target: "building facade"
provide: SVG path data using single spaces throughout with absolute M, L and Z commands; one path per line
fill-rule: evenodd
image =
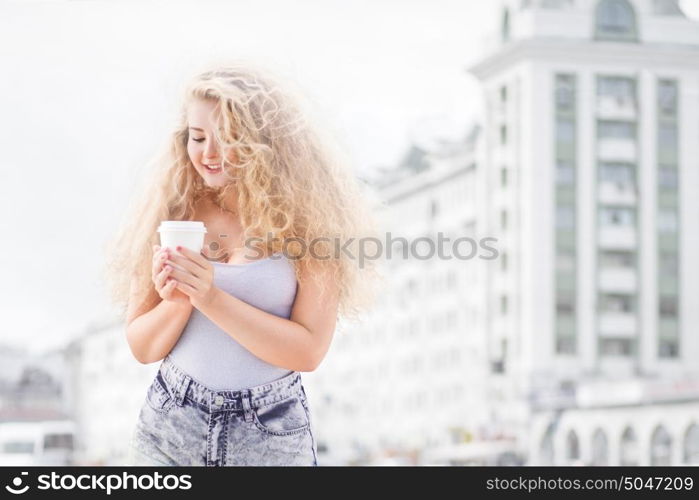
M 396 170 L 386 172 L 375 185 L 388 206 L 382 215 L 386 231 L 414 242 L 425 236 L 437 243 L 438 233 L 495 239 L 496 259 L 420 259 L 420 244 L 407 260 L 393 255 L 384 262 L 389 287 L 368 320 L 339 334 L 321 368 L 307 377 L 318 387 L 316 405 L 324 447 L 362 457 L 414 451 L 415 463 L 499 463 L 506 452 L 525 458 L 527 464 L 699 464 L 699 334 L 699 264 L 691 258 L 699 252 L 699 125 L 699 24 L 687 18 L 674 0 L 509 0 L 501 2 L 500 30 L 482 59 L 468 69 L 481 83 L 486 110 L 480 127 L 458 144 L 425 152 L 414 146 Z
M 699 354 L 699 267 L 692 258 L 699 250 L 699 229 L 691 214 L 699 214 L 699 64 L 699 23 L 686 18 L 674 0 L 535 0 L 503 2 L 498 45 L 470 71 L 481 81 L 487 110 L 484 124 L 487 162 L 488 227 L 497 228 L 498 213 L 507 224 L 508 267 L 487 279 L 491 312 L 488 335 L 491 344 L 502 344 L 506 368 L 501 375 L 509 398 L 526 402 L 528 417 L 520 435 L 528 437 L 529 463 L 681 463 L 697 459 L 699 412 L 699 374 L 695 360 Z M 511 184 L 502 186 L 504 171 Z

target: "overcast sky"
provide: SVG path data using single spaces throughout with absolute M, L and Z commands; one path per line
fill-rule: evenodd
M 257 59 L 296 81 L 316 106 L 319 114 L 349 151 L 359 174 L 396 162 L 411 140 L 425 141 L 434 136 L 460 137 L 480 111 L 480 94 L 475 80 L 463 68 L 479 58 L 483 38 L 496 26 L 497 2 L 478 0 L 300 0 L 289 1 L 141 0 L 0 0 L 0 106 L 4 118 L 0 124 L 0 206 L 3 210 L 1 316 L 0 341 L 41 349 L 60 344 L 81 331 L 88 322 L 102 318 L 109 307 L 99 276 L 103 258 L 101 247 L 112 232 L 140 171 L 165 136 L 177 110 L 180 86 L 203 62 L 231 55 Z M 699 17 L 699 0 L 683 1 L 686 13 Z

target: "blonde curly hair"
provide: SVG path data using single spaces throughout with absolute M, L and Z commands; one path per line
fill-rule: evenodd
M 339 290 L 339 315 L 352 321 L 375 302 L 378 279 L 384 279 L 373 260 L 359 261 L 335 250 L 339 241 L 341 246 L 354 239 L 346 248 L 357 257 L 362 238 L 378 238 L 378 226 L 374 214 L 380 207 L 370 188 L 352 174 L 346 154 L 330 134 L 324 134 L 324 127 L 312 126 L 308 111 L 303 108 L 303 96 L 290 81 L 282 87 L 279 79 L 257 65 L 240 61 L 211 67 L 200 73 L 186 86 L 179 119 L 163 149 L 151 162 L 149 173 L 124 218 L 120 229 L 106 246 L 105 276 L 113 300 L 125 318 L 132 287 L 137 291 L 137 305 L 149 300 L 156 304 L 160 299 L 151 280 L 152 247 L 159 243 L 157 228 L 161 220 L 192 220 L 196 203 L 204 197 L 223 207 L 232 186 L 237 192 L 237 204 L 244 233 L 245 244 L 268 254 L 284 251 L 294 265 L 298 282 L 302 281 L 302 268 L 317 280 L 328 270 Z M 213 133 L 224 153 L 232 149 L 235 164 L 224 160 L 224 173 L 230 181 L 220 188 L 207 186 L 192 164 L 187 152 L 189 133 L 187 115 L 188 105 L 196 99 L 213 100 L 222 127 Z M 315 255 L 333 256 L 327 260 L 315 258 L 307 251 L 312 241 Z M 324 280 L 318 280 L 321 290 L 325 293 Z

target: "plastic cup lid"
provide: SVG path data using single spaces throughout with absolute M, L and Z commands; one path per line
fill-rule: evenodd
M 168 231 L 189 231 L 202 232 L 206 233 L 207 231 L 203 222 L 199 221 L 161 221 L 159 228 L 158 227 L 157 232 Z

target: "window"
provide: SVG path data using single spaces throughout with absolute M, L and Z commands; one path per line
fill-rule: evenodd
M 635 303 L 634 296 L 626 294 L 600 294 L 599 305 L 600 311 L 607 312 L 613 312 L 630 313 L 635 312 Z
M 677 108 L 677 97 L 678 99 L 677 90 L 677 83 L 673 81 L 661 80 L 658 84 L 658 106 L 661 113 L 665 115 L 675 115 Z
M 570 315 L 575 314 L 575 296 L 571 293 L 558 292 L 556 299 L 556 310 L 557 314 Z
M 658 354 L 660 358 L 676 358 L 679 353 L 679 344 L 677 340 L 661 339 L 659 342 L 658 350 Z
M 575 354 L 576 348 L 576 341 L 575 337 L 567 336 L 558 336 L 556 339 L 556 352 L 559 354 L 568 354 L 570 355 Z
M 576 463 L 580 458 L 580 449 L 578 437 L 574 430 L 570 430 L 566 438 L 565 453 L 565 457 L 568 463 Z
M 558 143 L 568 144 L 572 144 L 575 139 L 575 129 L 573 121 L 569 119 L 565 118 L 558 118 L 556 126 L 556 135 Z
M 606 250 L 599 253 L 599 264 L 600 268 L 631 268 L 635 267 L 636 260 L 636 256 L 635 252 L 627 251 Z
M 501 212 L 500 223 L 501 221 L 501 229 L 505 230 L 507 228 L 508 218 L 507 210 L 503 209 Z
M 575 211 L 573 206 L 567 205 L 558 205 L 556 208 L 556 227 L 563 229 L 571 229 L 574 227 L 575 219 Z
M 635 123 L 631 122 L 615 121 L 605 121 L 603 120 L 598 122 L 598 139 L 635 139 L 636 131 Z
M 506 252 L 503 251 L 500 256 L 501 260 L 501 270 L 503 271 L 507 271 L 508 264 L 507 259 L 508 261 L 508 256 Z
M 502 19 L 501 32 L 502 41 L 508 41 L 510 37 L 510 19 L 509 10 L 505 9 L 503 13 Z
M 540 456 L 539 465 L 543 465 L 550 466 L 554 465 L 554 450 L 553 446 L 554 424 L 549 424 L 543 437 L 540 446 L 540 450 L 539 454 Z
M 678 258 L 676 253 L 662 252 L 659 256 L 659 271 L 660 275 L 665 276 L 678 276 Z
M 600 226 L 631 226 L 635 225 L 635 211 L 633 208 L 625 207 L 600 207 L 599 212 L 599 222 Z
M 676 149 L 677 145 L 677 129 L 676 125 L 672 124 L 667 124 L 661 123 L 658 130 L 659 148 L 663 150 L 672 150 Z
M 595 31 L 596 37 L 601 39 L 624 40 L 634 40 L 637 38 L 636 23 L 636 17 L 632 5 L 626 0 L 601 0 L 598 4 L 596 11 L 596 20 Z
M 559 110 L 569 110 L 574 107 L 575 91 L 574 75 L 556 75 L 556 88 L 555 92 L 556 100 L 556 105 Z
M 572 163 L 567 161 L 559 160 L 556 165 L 556 184 L 560 186 L 567 186 L 575 184 L 575 171 L 574 167 Z
M 683 453 L 683 463 L 690 465 L 699 465 L 699 425 L 693 422 L 686 431 L 684 436 Z
M 508 311 L 508 298 L 505 294 L 500 297 L 500 307 L 501 313 L 502 315 L 506 315 Z
M 669 466 L 672 462 L 672 438 L 666 429 L 662 426 L 658 426 L 653 433 L 651 439 L 650 455 L 651 455 L 650 465 L 655 466 Z
M 502 104 L 505 104 L 507 101 L 507 86 L 503 85 L 500 89 L 500 99 Z
M 622 435 L 620 446 L 620 465 L 625 466 L 634 466 L 638 465 L 638 440 L 636 434 L 632 428 L 627 427 Z
M 662 317 L 670 317 L 672 318 L 677 317 L 678 311 L 678 296 L 659 296 L 659 315 Z
M 661 209 L 658 214 L 658 229 L 660 233 L 673 233 L 677 231 L 677 212 L 673 209 Z
M 556 270 L 560 271 L 565 273 L 570 272 L 575 270 L 575 255 L 571 253 L 558 253 L 556 256 Z
M 507 358 L 507 351 L 508 343 L 507 339 L 503 338 L 502 338 L 500 342 L 500 351 L 501 359 L 506 360 Z
M 633 354 L 633 341 L 630 339 L 606 338 L 600 338 L 600 353 L 604 356 L 629 356 Z
M 2 448 L 2 452 L 5 454 L 32 454 L 34 451 L 34 443 L 31 441 L 26 441 L 10 440 L 3 443 Z
M 503 145 L 507 144 L 507 126 L 505 125 L 501 125 L 500 130 L 500 139 L 501 145 Z
M 590 465 L 595 466 L 604 466 L 608 465 L 609 453 L 608 439 L 607 439 L 606 435 L 602 429 L 598 429 L 593 433 L 592 442 L 592 457 Z
M 610 77 L 604 76 L 597 79 L 597 96 L 614 98 L 618 104 L 635 103 L 636 98 L 635 81 L 634 79 L 626 77 Z
M 661 275 L 666 276 L 677 276 L 679 269 L 677 261 L 677 254 L 674 252 L 661 252 L 658 261 L 658 267 Z
M 507 185 L 508 178 L 507 177 L 508 171 L 507 173 L 507 168 L 503 166 L 502 168 L 501 166 L 501 187 L 506 187 Z
M 658 170 L 658 183 L 660 187 L 672 189 L 677 188 L 678 184 L 678 173 L 676 167 L 672 166 L 660 166 Z
M 69 434 L 47 434 L 44 438 L 44 450 L 55 449 L 60 449 L 73 450 L 73 435 Z
M 609 163 L 605 162 L 600 164 L 599 175 L 599 183 L 613 183 L 620 189 L 631 189 L 635 184 L 635 170 L 633 165 L 620 163 Z

